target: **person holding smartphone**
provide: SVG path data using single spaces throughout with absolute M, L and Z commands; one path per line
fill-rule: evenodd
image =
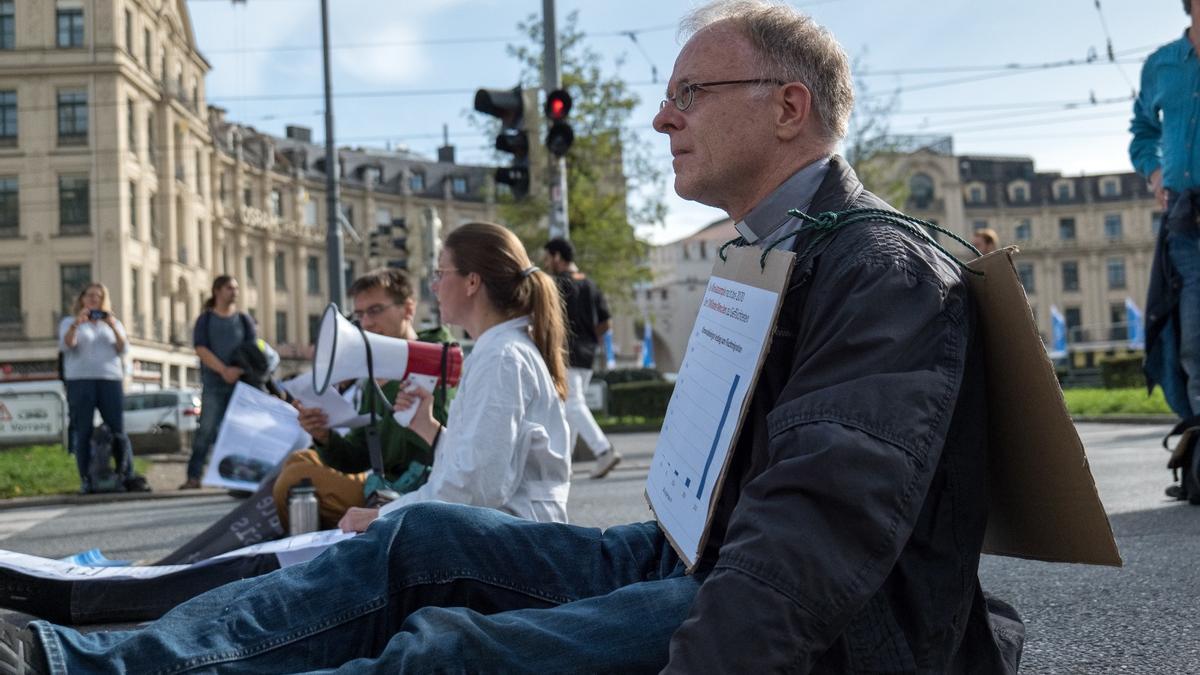
M 74 302 L 72 314 L 63 318 L 59 326 L 59 347 L 63 354 L 63 376 L 66 388 L 72 437 L 70 441 L 81 480 L 80 493 L 90 493 L 93 488 L 89 479 L 94 413 L 98 409 L 103 421 L 121 444 L 121 468 L 128 474 L 121 478 L 128 479 L 132 474 L 131 450 L 124 434 L 123 405 L 123 388 L 124 370 L 122 358 L 128 348 L 125 328 L 112 312 L 107 288 L 101 283 L 91 283 L 84 288 Z

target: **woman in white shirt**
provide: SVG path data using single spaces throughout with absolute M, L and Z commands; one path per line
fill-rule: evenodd
M 397 411 L 419 406 L 409 427 L 433 446 L 435 460 L 427 484 L 378 509 L 351 508 L 339 524 L 344 531 L 363 531 L 375 518 L 411 503 L 434 500 L 494 508 L 519 517 L 546 522 L 565 522 L 570 473 L 570 451 L 563 404 L 566 394 L 565 323 L 557 289 L 552 278 L 533 265 L 519 239 L 504 227 L 487 223 L 470 223 L 450 232 L 431 278 L 444 322 L 461 326 L 477 340 L 464 365 L 456 397 L 450 405 L 447 427 L 443 427 L 431 416 L 432 395 L 417 387 L 402 389 L 395 402 Z
M 121 444 L 117 460 L 124 472 L 122 479 L 132 478 L 131 452 L 123 427 L 123 392 L 124 364 L 122 358 L 127 348 L 125 326 L 113 315 L 107 290 L 103 284 L 91 283 L 82 290 L 74 303 L 71 315 L 63 318 L 59 326 L 59 348 L 63 354 L 63 377 L 66 387 L 71 432 L 69 449 L 75 454 L 83 494 L 93 490 L 89 480 L 94 411 L 99 410 L 102 419 Z

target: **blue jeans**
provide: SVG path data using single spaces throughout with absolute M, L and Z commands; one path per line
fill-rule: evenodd
M 654 522 L 621 526 L 604 530 L 522 520 L 488 509 L 429 501 L 400 509 L 374 523 L 364 535 L 338 544 L 310 562 L 223 586 L 186 602 L 153 623 L 137 630 L 87 634 L 41 621 L 31 623 L 45 649 L 51 672 L 202 672 L 247 673 L 332 671 L 347 672 L 656 672 L 667 663 L 669 639 L 687 615 L 701 580 L 683 573 L 683 567 Z
M 73 379 L 65 381 L 71 432 L 70 442 L 81 480 L 86 484 L 91 456 L 91 442 L 94 429 L 94 412 L 99 409 L 102 420 L 114 434 L 124 435 L 123 416 L 123 382 L 116 380 L 90 379 Z M 127 465 L 132 472 L 132 461 Z M 119 462 L 124 458 L 118 457 Z
M 1179 352 L 1180 366 L 1187 376 L 1187 393 L 1192 415 L 1200 414 L 1200 238 L 1190 234 L 1169 231 L 1167 235 L 1167 248 L 1171 263 L 1182 279 L 1182 286 L 1179 292 L 1178 316 L 1179 324 Z
M 211 446 L 215 441 L 221 424 L 233 392 L 233 385 L 214 386 L 207 384 L 202 389 L 201 413 L 197 429 L 193 435 L 193 446 L 187 469 L 187 478 L 198 480 L 203 474 Z

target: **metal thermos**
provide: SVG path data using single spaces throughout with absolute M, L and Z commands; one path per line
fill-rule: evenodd
M 315 488 L 310 479 L 305 478 L 289 490 L 288 512 L 289 516 L 289 535 L 293 536 L 315 531 L 319 528 L 319 519 L 318 500 L 315 493 Z

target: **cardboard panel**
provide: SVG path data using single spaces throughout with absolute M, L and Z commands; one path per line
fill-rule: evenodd
M 1018 248 L 1009 246 L 968 263 L 986 276 L 968 275 L 979 312 L 987 363 L 990 500 L 989 521 L 984 544 L 984 553 L 1048 561 L 1120 566 L 1122 562 L 1110 524 L 1099 497 L 1082 443 L 1069 415 L 1054 369 L 1036 330 L 1029 305 L 1011 260 Z

